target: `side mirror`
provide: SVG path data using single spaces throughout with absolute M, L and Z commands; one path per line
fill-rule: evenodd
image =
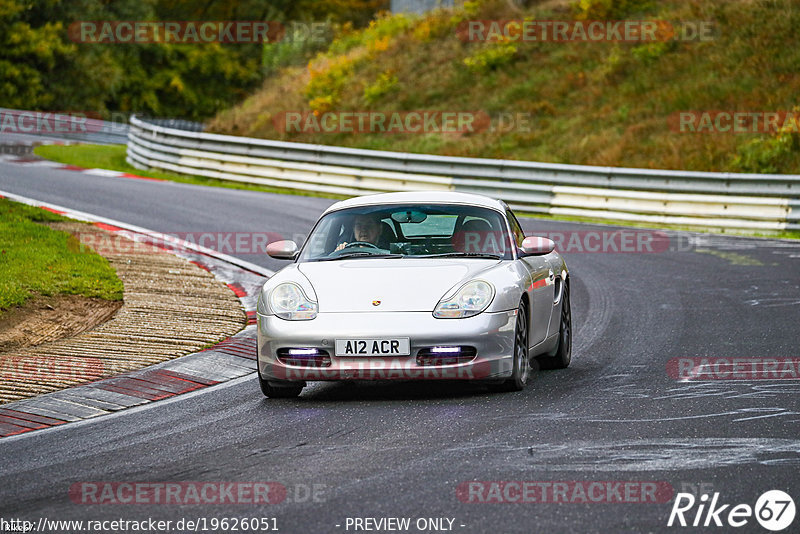
M 278 259 L 286 259 L 291 260 L 297 257 L 299 250 L 297 244 L 291 240 L 282 240 L 273 242 L 267 245 L 266 251 L 269 256 Z
M 532 236 L 524 238 L 521 246 L 522 252 L 526 255 L 544 255 L 554 251 L 555 247 L 555 243 L 551 239 L 542 237 Z

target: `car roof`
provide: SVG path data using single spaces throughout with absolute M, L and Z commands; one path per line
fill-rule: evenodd
M 412 192 L 379 193 L 356 197 L 338 202 L 330 206 L 324 213 L 354 207 L 407 203 L 450 204 L 463 204 L 494 209 L 503 211 L 507 208 L 504 202 L 485 196 L 476 194 L 445 191 L 420 191 Z

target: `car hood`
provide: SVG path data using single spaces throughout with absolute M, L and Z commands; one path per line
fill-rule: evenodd
M 469 259 L 377 258 L 360 258 L 362 259 L 300 263 L 297 268 L 312 284 L 318 299 L 320 313 L 341 312 L 359 312 L 432 311 L 448 290 L 475 277 L 480 273 L 498 264 L 498 260 L 473 258 Z

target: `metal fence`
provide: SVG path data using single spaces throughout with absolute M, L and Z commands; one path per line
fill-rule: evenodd
M 452 157 L 370 150 L 285 142 L 205 133 L 169 128 L 132 116 L 130 123 L 127 158 L 130 164 L 141 169 L 155 169 L 282 188 L 339 194 L 347 196 L 387 191 L 444 190 L 480 193 L 507 201 L 514 209 L 524 212 L 608 220 L 670 224 L 697 227 L 766 230 L 800 229 L 800 175 L 769 175 L 674 171 L 552 164 L 521 161 Z

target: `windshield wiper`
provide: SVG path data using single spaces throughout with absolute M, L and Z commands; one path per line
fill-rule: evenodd
M 404 256 L 401 254 L 374 254 L 367 252 L 362 251 L 360 252 L 352 252 L 344 254 L 339 255 L 335 257 L 329 257 L 316 259 L 315 261 L 333 261 L 342 259 L 361 258 L 369 257 L 372 258 L 400 258 Z
M 483 253 L 467 252 L 450 252 L 446 253 L 434 254 L 415 256 L 412 257 L 425 258 L 434 258 L 457 257 L 470 257 L 479 258 L 498 259 L 498 260 L 503 258 L 503 256 L 498 254 Z

